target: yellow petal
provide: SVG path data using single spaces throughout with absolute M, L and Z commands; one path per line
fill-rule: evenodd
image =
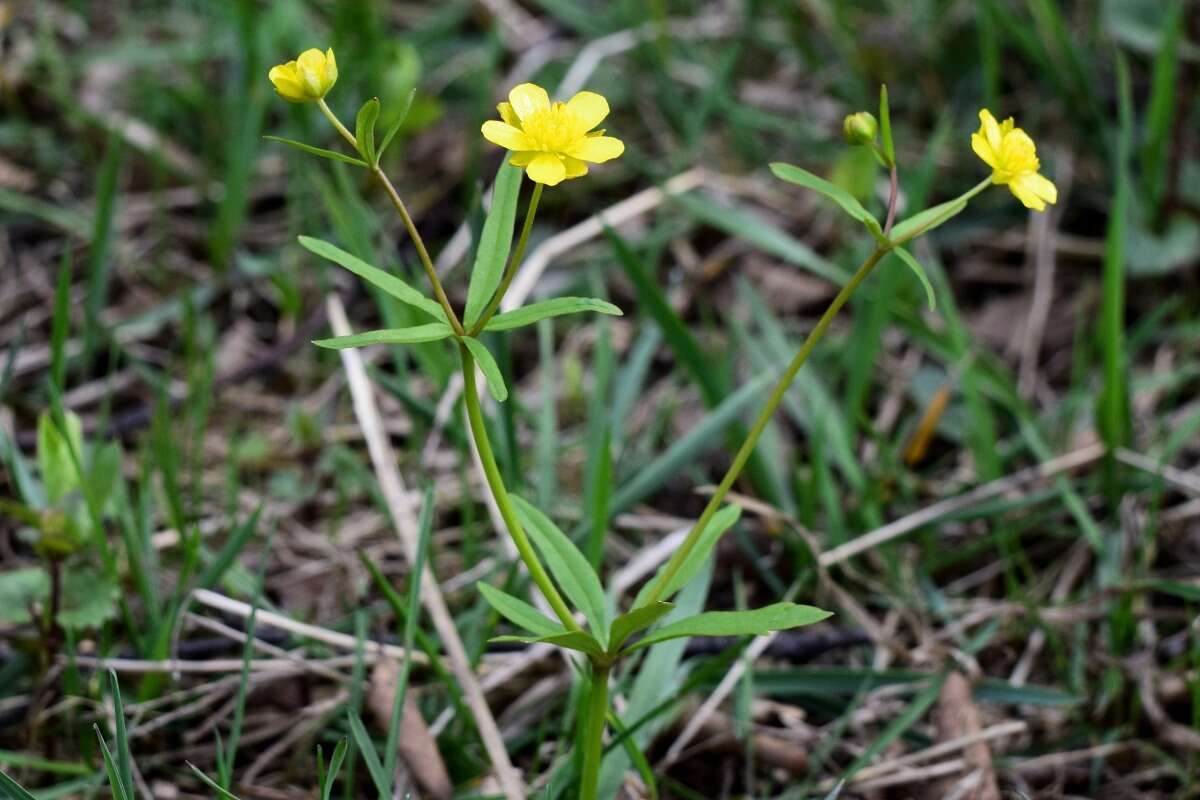
M 997 161 L 996 156 L 981 133 L 974 133 L 971 137 L 971 142 L 972 148 L 976 155 L 990 167 L 995 169 L 997 165 Z
M 1018 177 L 1013 183 L 1014 187 L 1020 185 L 1023 191 L 1027 192 L 1050 204 L 1056 203 L 1058 196 L 1056 186 L 1048 179 L 1038 173 L 1029 173 Z
M 1000 130 L 1002 137 L 1013 130 L 1015 127 L 1015 122 L 1014 118 L 1010 116 L 1003 121 L 1000 125 Z
M 1045 208 L 1045 202 L 1027 186 L 1019 180 L 1014 180 L 1009 183 L 1009 187 L 1013 194 L 1028 208 L 1038 211 L 1043 211 Z
M 523 168 L 528 166 L 531 162 L 540 153 L 537 151 L 524 151 L 522 152 L 514 152 L 509 161 L 510 164 Z
M 520 121 L 510 103 L 506 102 L 502 102 L 497 105 L 497 109 L 503 121 L 513 127 L 520 129 L 521 127 Z
M 332 48 L 328 48 L 326 52 L 325 79 L 324 91 L 326 94 L 335 83 L 338 77 L 338 71 L 335 57 Z
M 566 172 L 564 178 L 569 179 L 581 177 L 587 174 L 588 170 L 587 163 L 579 159 L 568 156 L 563 156 L 562 158 Z
M 298 78 L 294 61 L 286 64 L 277 65 L 271 68 L 268 74 L 269 79 L 281 97 L 291 102 L 304 102 L 308 99 Z
M 527 120 L 531 115 L 550 106 L 550 100 L 544 88 L 531 83 L 524 83 L 515 87 L 510 91 L 509 98 L 512 107 L 518 118 L 523 121 Z
M 994 152 L 998 153 L 1001 149 L 1003 137 L 998 124 L 993 115 L 986 109 L 982 109 L 979 113 L 979 117 L 981 121 L 981 127 L 980 131 L 986 138 L 987 143 Z
M 527 168 L 527 173 L 530 179 L 536 182 L 551 186 L 557 185 L 565 178 L 566 170 L 562 160 L 556 155 L 551 153 L 538 153 L 530 162 Z
M 624 152 L 624 145 L 620 140 L 613 137 L 603 136 L 588 136 L 580 139 L 571 147 L 567 154 L 576 158 L 595 163 L 601 163 L 618 157 Z
M 586 91 L 582 91 L 573 96 L 566 104 L 566 109 L 582 123 L 585 130 L 590 130 L 598 125 L 609 113 L 609 107 L 605 98 L 597 93 Z
M 297 70 L 306 94 L 313 99 L 324 96 L 325 84 L 325 69 L 326 59 L 325 54 L 314 48 L 305 51 L 297 59 Z
M 506 123 L 495 120 L 489 120 L 482 125 L 481 130 L 483 137 L 493 143 L 510 150 L 518 151 L 535 149 L 534 143 L 520 130 Z

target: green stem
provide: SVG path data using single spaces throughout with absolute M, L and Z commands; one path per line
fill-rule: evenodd
M 543 184 L 535 182 L 533 191 L 531 195 L 520 235 L 504 276 L 501 283 L 476 323 L 468 333 L 472 336 L 477 336 L 498 309 L 518 270 L 523 259 L 543 188 Z
M 533 580 L 564 626 L 569 630 L 576 631 L 581 630 L 538 558 L 522 526 L 497 465 L 484 422 L 475 374 L 475 362 L 466 346 L 460 343 L 464 385 L 464 401 L 466 405 L 471 432 L 477 446 L 487 482 L 510 535 Z
M 608 686 L 611 667 L 607 665 L 601 666 L 593 662 L 591 683 L 583 745 L 583 756 L 579 800 L 596 800 L 603 752 L 603 739 L 608 709 Z
M 856 289 L 890 249 L 877 247 L 835 297 L 808 336 L 775 386 L 724 476 L 700 516 L 683 543 L 674 553 L 655 582 L 654 587 L 642 605 L 647 606 L 661 599 L 662 594 L 697 544 L 701 536 L 753 452 L 758 441 L 793 380 L 839 311 Z
M 436 297 L 443 309 L 452 328 L 457 335 L 463 335 L 465 331 L 443 288 L 431 258 L 421 236 L 406 206 L 388 177 L 377 164 L 369 164 L 368 168 L 384 188 L 415 246 L 420 261 L 431 284 Z M 340 121 L 322 98 L 317 101 L 319 108 L 333 126 L 352 147 L 358 150 L 356 137 Z

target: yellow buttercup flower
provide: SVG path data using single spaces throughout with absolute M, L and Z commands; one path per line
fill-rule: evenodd
M 514 152 L 509 163 L 525 168 L 530 180 L 553 187 L 563 180 L 584 176 L 588 170 L 587 162 L 600 163 L 619 157 L 624 151 L 624 144 L 618 139 L 604 135 L 604 130 L 592 131 L 609 113 L 608 103 L 602 95 L 587 91 L 579 92 L 568 101 L 551 103 L 546 91 L 537 85 L 526 83 L 511 89 L 508 103 L 499 103 L 498 110 L 503 121 L 489 120 L 482 125 L 482 134 L 487 140 Z
M 986 108 L 979 112 L 981 123 L 979 131 L 973 134 L 971 141 L 974 152 L 993 169 L 992 183 L 1008 185 L 1013 194 L 1028 208 L 1043 212 L 1047 203 L 1054 204 L 1057 200 L 1057 189 L 1051 181 L 1039 173 L 1040 164 L 1034 142 L 1021 128 L 1017 128 L 1011 116 L 999 124 Z
M 291 102 L 307 102 L 321 99 L 335 84 L 338 74 L 336 62 L 332 48 L 323 53 L 318 49 L 313 48 L 305 51 L 295 60 L 272 67 L 268 76 L 280 96 Z

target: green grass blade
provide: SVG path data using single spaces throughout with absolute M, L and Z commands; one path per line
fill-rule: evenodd
M 218 783 L 197 767 L 190 762 L 185 762 L 195 775 L 207 786 L 225 800 L 240 800 L 240 798 Z
M 36 800 L 35 796 L 25 789 L 6 773 L 0 770 L 0 791 L 10 800 Z
M 1129 388 L 1127 380 L 1124 332 L 1126 255 L 1128 222 L 1130 210 L 1130 190 L 1129 160 L 1133 133 L 1132 102 L 1129 70 L 1125 57 L 1118 55 L 1117 63 L 1119 124 L 1112 168 L 1114 187 L 1108 220 L 1103 267 L 1099 336 L 1103 364 L 1101 392 L 1098 403 L 1099 432 L 1107 445 L 1114 449 L 1126 443 L 1130 426 L 1129 413 Z M 1121 492 L 1117 479 L 1115 457 L 1110 454 L 1106 462 L 1106 485 L 1110 503 L 1115 507 L 1119 501 Z
M 117 762 L 119 774 L 123 784 L 132 793 L 133 788 L 132 769 L 132 760 L 123 704 L 121 695 L 119 682 L 115 670 L 108 669 L 108 683 L 113 706 L 114 725 L 117 750 Z
M 348 715 L 348 721 L 352 737 L 365 763 L 380 800 L 391 800 L 392 792 L 392 785 L 391 776 L 385 773 L 374 743 L 360 717 L 357 713 L 350 711 Z

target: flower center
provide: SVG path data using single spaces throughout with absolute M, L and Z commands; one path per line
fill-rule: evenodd
M 1018 132 L 1012 132 L 1003 137 L 998 155 L 997 171 L 1013 175 L 1038 171 L 1040 164 L 1036 154 L 1036 148 L 1032 140 Z
M 580 120 L 566 108 L 565 103 L 557 102 L 546 108 L 539 110 L 521 122 L 523 131 L 537 143 L 539 150 L 549 152 L 561 152 L 566 150 L 587 132 Z

